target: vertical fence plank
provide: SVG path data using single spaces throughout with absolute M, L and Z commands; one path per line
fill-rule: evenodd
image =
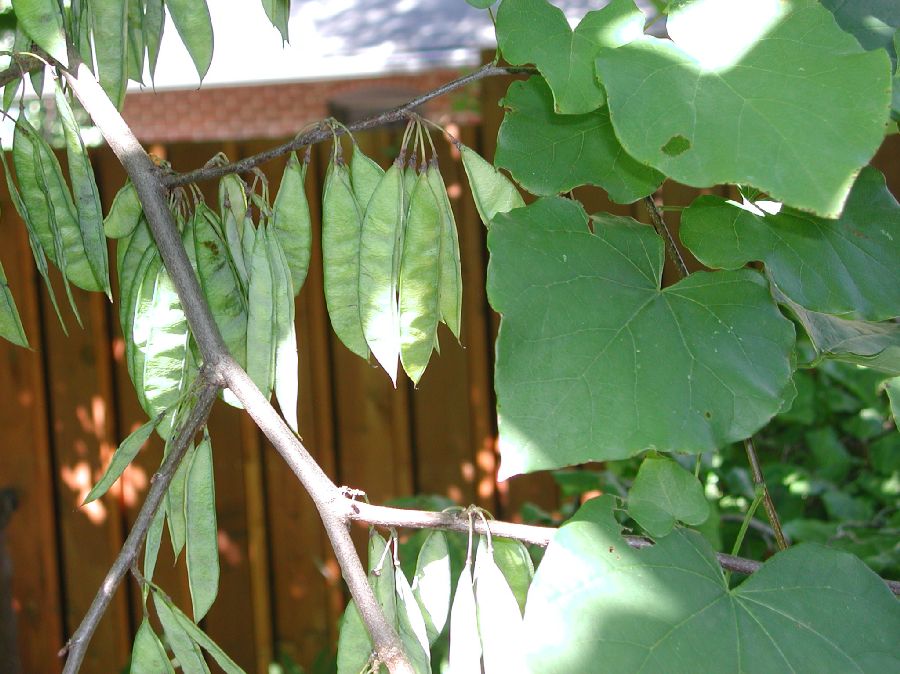
M 0 486 L 16 489 L 19 505 L 11 518 L 5 534 L 12 561 L 12 591 L 17 624 L 19 656 L 23 672 L 58 672 L 62 665 L 56 654 L 63 642 L 63 605 L 60 591 L 53 469 L 49 442 L 39 304 L 39 290 L 24 226 L 16 215 L 4 185 L 0 189 L 3 216 L 0 226 L 6 244 L 0 256 L 32 350 L 25 350 L 0 339 L 0 390 L 6 392 L 0 410 L 0 425 L 3 429 L 4 447 L 0 454 Z

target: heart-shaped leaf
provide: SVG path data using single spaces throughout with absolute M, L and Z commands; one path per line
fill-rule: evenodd
M 504 0 L 497 12 L 496 27 L 499 47 L 505 59 L 514 65 L 533 63 L 545 78 L 553 91 L 556 112 L 567 114 L 576 114 L 589 112 L 603 105 L 606 99 L 603 88 L 595 78 L 594 59 L 602 48 L 621 45 L 642 35 L 645 19 L 632 0 L 614 0 L 601 10 L 588 12 L 573 32 L 563 11 L 545 0 Z
M 736 269 L 753 260 L 761 260 L 780 289 L 795 302 L 810 310 L 866 320 L 883 320 L 900 314 L 900 205 L 887 189 L 883 174 L 867 166 L 858 177 L 840 219 L 834 220 L 819 218 L 788 208 L 775 215 L 758 215 L 733 203 L 711 195 L 699 197 L 682 215 L 681 239 L 702 263 L 710 267 Z
M 495 217 L 488 237 L 491 259 L 488 274 L 489 301 L 503 315 L 497 345 L 496 380 L 502 461 L 501 477 L 595 460 L 625 458 L 646 449 L 700 452 L 749 436 L 778 412 L 790 388 L 793 327 L 779 312 L 761 276 L 753 271 L 695 273 L 673 286 L 660 290 L 664 245 L 652 229 L 626 217 L 594 216 L 596 233 L 589 231 L 587 216 L 576 202 L 555 196 Z
M 785 1 L 751 0 L 742 3 L 680 2 L 672 7 L 667 26 L 673 42 L 647 36 L 615 49 L 602 50 L 596 65 L 606 91 L 615 133 L 629 154 L 685 184 L 701 187 L 724 183 L 750 184 L 791 205 L 829 217 L 838 216 L 856 175 L 881 144 L 890 104 L 890 60 L 884 51 L 865 52 L 855 39 L 838 27 L 831 13 L 812 0 Z
M 620 674 L 655 671 L 677 674 L 683 672 L 888 672 L 900 669 L 896 638 L 900 630 L 900 605 L 882 581 L 856 557 L 814 544 L 800 544 L 776 555 L 747 580 L 730 590 L 712 550 L 699 533 L 680 529 L 645 550 L 634 550 L 627 545 L 613 516 L 613 497 L 606 496 L 591 500 L 555 535 L 537 572 L 526 607 L 524 643 L 532 671 L 544 674 L 597 672 L 597 664 L 603 662 L 603 670 Z
M 550 195 L 562 193 L 580 185 L 591 184 L 604 188 L 612 200 L 621 203 L 630 203 L 655 191 L 665 178 L 661 173 L 632 159 L 624 150 L 613 132 L 607 107 L 580 115 L 561 115 L 554 112 L 552 94 L 545 80 L 536 76 L 524 82 L 512 82 L 503 103 L 507 111 L 499 131 L 495 162 L 499 167 L 506 168 L 524 188 L 537 195 Z
M 643 462 L 628 494 L 628 513 L 649 535 L 659 538 L 670 533 L 677 520 L 692 525 L 701 525 L 709 516 L 709 506 L 702 486 L 698 479 L 672 459 L 665 457 L 648 457 Z

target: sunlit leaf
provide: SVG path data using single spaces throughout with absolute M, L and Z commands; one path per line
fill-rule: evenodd
M 570 26 L 563 11 L 545 0 L 504 0 L 497 12 L 497 39 L 501 51 L 507 62 L 520 65 L 532 63 L 539 69 L 553 91 L 556 112 L 564 114 L 587 113 L 603 105 L 605 101 L 604 89 L 595 78 L 594 61 L 601 48 L 618 46 L 640 36 L 643 31 L 644 17 L 632 0 L 614 0 L 601 10 L 588 12 L 574 30 Z
M 68 66 L 68 56 L 62 14 L 56 0 L 12 0 L 12 7 L 19 24 L 33 41 L 64 66 Z
M 450 672 L 480 672 L 482 651 L 479 633 L 471 564 L 467 560 L 458 581 L 450 613 L 449 652 Z
M 449 550 L 446 534 L 441 531 L 431 531 L 419 551 L 412 589 L 422 611 L 430 644 L 434 642 L 445 626 L 450 606 L 451 592 L 451 572 Z
M 522 616 L 517 600 L 483 538 L 479 542 L 474 571 L 475 587 L 475 598 L 485 674 L 505 674 L 509 672 L 525 672 L 522 626 Z
M 166 654 L 165 649 L 145 616 L 136 634 L 132 650 L 129 673 L 134 674 L 159 674 L 163 672 L 174 674 L 174 669 Z
M 761 276 L 753 271 L 695 273 L 675 285 L 660 289 L 664 245 L 652 229 L 627 218 L 594 215 L 594 234 L 588 227 L 588 218 L 577 203 L 563 198 L 544 198 L 525 208 L 495 217 L 488 237 L 491 259 L 487 277 L 490 302 L 502 317 L 497 347 L 496 380 L 500 428 L 501 476 L 598 460 L 625 458 L 650 447 L 663 451 L 705 452 L 752 434 L 778 412 L 791 389 L 793 327 L 778 311 Z
M 102 477 L 84 499 L 83 505 L 88 503 L 104 495 L 112 484 L 118 479 L 152 434 L 162 416 L 157 416 L 156 418 L 149 420 L 123 440 L 115 452 Z
M 890 103 L 890 60 L 884 51 L 865 52 L 855 39 L 837 26 L 831 13 L 812 0 L 748 0 L 742 3 L 680 2 L 672 6 L 666 27 L 674 42 L 647 36 L 615 49 L 602 50 L 596 64 L 606 91 L 612 122 L 619 140 L 629 154 L 687 185 L 702 187 L 723 183 L 749 184 L 790 205 L 828 217 L 838 216 L 858 170 L 868 162 L 882 141 Z

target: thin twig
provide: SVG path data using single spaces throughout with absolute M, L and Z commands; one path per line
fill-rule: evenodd
M 63 674 L 75 674 L 81 666 L 91 638 L 124 576 L 129 572 L 140 550 L 150 526 L 176 471 L 196 433 L 206 422 L 220 386 L 207 380 L 205 372 L 201 371 L 200 378 L 201 382 L 194 406 L 172 442 L 169 453 L 151 480 L 151 486 L 135 522 L 115 561 L 109 570 L 81 624 L 60 652 L 60 657 L 67 657 Z
M 659 236 L 664 240 L 667 254 L 676 267 L 680 278 L 686 278 L 689 273 L 687 266 L 670 230 L 665 222 L 662 212 L 655 202 L 652 196 L 647 196 L 644 200 L 650 215 L 652 223 Z
M 463 510 L 443 512 L 411 510 L 374 505 L 345 497 L 342 502 L 348 519 L 362 523 L 388 528 L 395 527 L 418 529 L 439 529 L 467 534 L 470 526 L 468 518 Z M 551 543 L 557 528 L 493 520 L 489 520 L 491 535 L 503 538 L 515 539 L 527 544 L 546 547 Z M 761 562 L 724 553 L 715 553 L 719 563 L 724 570 L 750 575 L 763 566 Z M 623 537 L 631 548 L 641 549 L 654 545 L 652 541 L 644 537 L 627 535 Z M 888 588 L 896 595 L 900 595 L 900 581 L 883 579 Z M 486 534 L 485 524 L 475 519 L 472 526 L 476 533 Z M 760 522 L 760 526 L 769 531 L 766 525 Z
M 318 126 L 308 131 L 300 133 L 291 141 L 233 163 L 209 166 L 185 173 L 171 173 L 164 175 L 162 179 L 167 188 L 171 188 L 191 183 L 215 179 L 231 173 L 244 173 L 259 165 L 301 148 L 332 139 L 335 133 L 339 135 L 349 132 L 358 132 L 383 126 L 387 124 L 405 119 L 411 111 L 429 101 L 483 79 L 490 77 L 513 74 L 531 74 L 536 72 L 533 68 L 523 67 L 506 67 L 489 64 L 433 90 L 421 95 L 398 107 L 345 126 L 335 128 Z
M 763 489 L 763 505 L 773 531 L 777 548 L 782 551 L 787 548 L 789 543 L 783 531 L 782 526 L 773 501 L 763 475 L 752 437 L 744 440 L 744 444 L 751 470 L 751 473 L 754 485 Z
M 5 69 L 0 73 L 0 88 L 29 73 L 45 67 L 45 62 L 35 56 L 26 54 L 15 54 L 11 57 L 13 62 Z

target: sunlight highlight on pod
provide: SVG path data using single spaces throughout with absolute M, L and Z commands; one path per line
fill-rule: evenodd
M 787 0 L 742 0 L 738 2 L 723 2 L 719 0 L 683 0 L 672 5 L 667 26 L 669 34 L 674 41 L 706 71 L 720 71 L 733 67 L 764 38 L 767 33 L 791 10 L 791 2 Z

